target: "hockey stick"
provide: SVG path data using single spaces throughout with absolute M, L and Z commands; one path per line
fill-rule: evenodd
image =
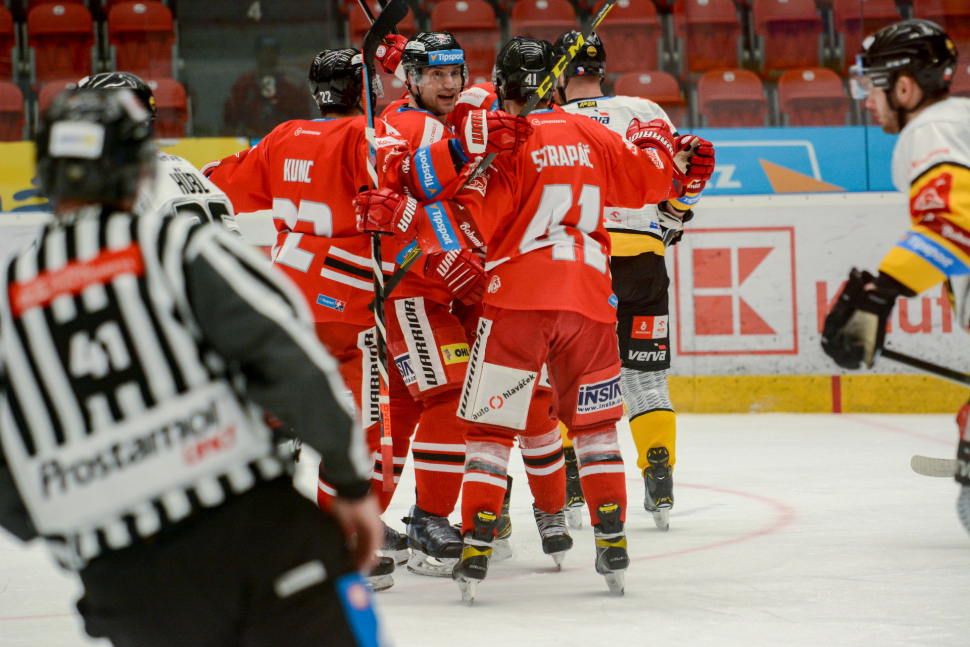
M 970 374 L 960 372 L 917 358 L 891 350 L 884 347 L 881 352 L 881 356 L 891 360 L 920 370 L 965 386 L 970 386 Z
M 535 109 L 539 102 L 552 91 L 560 76 L 593 32 L 602 22 L 618 0 L 607 0 L 582 31 L 575 44 L 571 46 L 542 81 L 537 89 L 530 97 L 518 114 L 519 117 L 525 117 Z M 416 242 L 409 252 L 408 256 L 399 266 L 387 283 L 387 294 L 391 293 L 422 254 L 420 247 Z M 487 170 L 498 155 L 488 152 L 459 190 L 463 189 L 472 178 L 476 178 Z
M 914 455 L 911 460 L 911 467 L 913 471 L 924 476 L 937 477 L 951 477 L 955 476 L 959 468 L 957 459 L 948 459 L 927 457 L 919 455 Z
M 358 0 L 358 3 L 365 15 L 371 25 L 373 26 L 376 20 L 376 19 L 366 0 Z M 387 4 L 386 0 L 377 0 L 377 2 L 383 13 L 383 11 Z M 389 33 L 399 35 L 399 31 L 395 25 Z
M 372 267 L 374 278 L 374 311 L 377 334 L 378 368 L 380 374 L 379 397 L 379 418 L 381 430 L 382 484 L 383 491 L 391 491 L 395 488 L 389 393 L 389 382 L 384 305 L 385 299 L 385 289 L 382 262 L 382 248 L 380 235 L 372 234 Z M 374 187 L 379 186 L 376 170 L 376 153 L 377 147 L 374 118 L 374 107 L 371 102 L 371 83 L 375 73 L 374 62 L 377 49 L 384 38 L 408 13 L 407 0 L 391 0 L 373 22 L 363 41 L 363 58 L 364 102 L 367 125 L 365 130 L 368 143 L 368 171 Z M 370 13 L 365 0 L 360 1 L 366 13 Z

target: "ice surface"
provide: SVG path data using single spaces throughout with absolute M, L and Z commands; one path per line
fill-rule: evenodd
M 626 596 L 609 595 L 604 579 L 593 571 L 593 540 L 587 517 L 559 573 L 541 551 L 525 474 L 517 450 L 509 467 L 515 479 L 512 503 L 514 558 L 493 565 L 471 608 L 461 602 L 457 584 L 397 570 L 395 587 L 376 596 L 392 644 L 403 646 L 588 645 L 622 647 L 637 645 L 744 646 L 822 645 L 911 646 L 967 645 L 970 634 L 970 538 L 960 525 L 955 510 L 957 487 L 952 480 L 918 476 L 908 467 L 912 454 L 952 458 L 957 437 L 952 415 L 680 415 L 675 494 L 669 533 L 659 531 L 642 507 L 643 485 L 635 464 L 633 446 L 625 422 L 619 433 L 627 465 L 630 508 L 627 527 L 632 564 L 626 575 Z M 84 640 L 73 604 L 79 589 L 73 578 L 57 570 L 41 545 L 21 548 L 10 535 L 0 534 L 0 646 L 69 647 L 107 643 Z M 395 528 L 413 501 L 413 474 L 409 465 L 386 519 Z M 313 487 L 312 465 L 300 474 L 301 485 Z

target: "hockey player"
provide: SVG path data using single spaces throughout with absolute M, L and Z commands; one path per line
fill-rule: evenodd
M 708 141 L 700 140 L 701 144 L 687 173 L 690 182 L 659 204 L 636 205 L 632 208 L 609 207 L 604 214 L 612 245 L 611 264 L 614 291 L 619 301 L 617 310 L 622 392 L 628 412 L 631 430 L 638 452 L 638 464 L 645 482 L 644 506 L 661 530 L 669 529 L 669 512 L 674 503 L 672 474 L 675 461 L 676 423 L 668 388 L 666 372 L 670 367 L 668 323 L 668 296 L 669 280 L 664 259 L 665 247 L 678 239 L 714 168 L 714 150 Z M 632 118 L 647 122 L 661 118 L 675 134 L 675 146 L 683 147 L 696 138 L 690 135 L 679 136 L 664 110 L 651 100 L 624 96 L 603 97 L 601 85 L 605 77 L 606 53 L 601 39 L 593 32 L 560 77 L 559 93 L 564 111 L 590 117 L 623 137 Z M 567 507 L 572 525 L 581 526 L 582 496 L 574 451 L 567 445 Z M 562 56 L 578 40 L 579 32 L 571 31 L 562 35 L 555 44 L 556 56 Z
M 622 573 L 628 563 L 623 525 L 626 506 L 625 485 L 615 426 L 622 413 L 616 331 L 616 297 L 612 293 L 608 263 L 610 244 L 602 219 L 604 205 L 658 203 L 669 195 L 673 174 L 683 180 L 695 148 L 675 151 L 672 133 L 661 121 L 645 125 L 634 119 L 628 133 L 636 146 L 583 117 L 542 109 L 528 115 L 534 130 L 518 154 L 498 157 L 490 171 L 479 179 L 480 191 L 459 194 L 455 200 L 475 217 L 485 239 L 489 274 L 484 313 L 473 349 L 457 415 L 471 424 L 465 435 L 467 457 L 462 495 L 463 556 L 454 573 L 466 599 L 473 596 L 475 584 L 486 576 L 501 505 L 509 454 L 515 434 L 525 430 L 531 399 L 545 363 L 558 405 L 558 410 L 576 447 L 583 485 L 596 536 L 596 567 L 615 591 L 622 592 Z M 556 63 L 549 42 L 515 37 L 499 54 L 493 77 L 504 110 L 516 114 Z M 460 210 L 443 214 L 427 206 L 417 212 L 417 227 L 434 227 L 432 218 L 461 217 Z M 565 502 L 564 488 L 557 493 L 559 506 Z
M 378 404 L 379 381 L 375 319 L 369 307 L 374 299 L 370 236 L 357 233 L 353 199 L 359 190 L 370 185 L 367 142 L 361 104 L 363 97 L 362 55 L 355 49 L 323 50 L 313 61 L 309 74 L 310 89 L 321 113 L 321 119 L 287 121 L 276 128 L 254 147 L 205 168 L 212 182 L 226 191 L 239 212 L 271 210 L 278 235 L 272 260 L 301 288 L 313 313 L 318 336 L 340 363 L 341 374 L 361 415 L 374 461 L 372 489 L 385 511 L 395 491 L 383 488 Z M 397 370 L 389 372 L 395 485 L 403 471 L 411 437 L 421 412 Z M 402 565 L 410 557 L 406 537 L 387 526 L 383 552 Z M 329 509 L 334 492 L 325 464 L 321 464 L 317 498 L 322 509 Z M 384 274 L 393 273 L 395 250 L 393 245 L 384 245 Z M 375 588 L 388 588 L 392 583 L 389 578 L 373 581 Z
M 77 606 L 89 635 L 132 647 L 183 645 L 372 645 L 377 639 L 369 594 L 356 569 L 371 564 L 382 533 L 375 500 L 368 494 L 370 465 L 360 427 L 338 394 L 342 387 L 335 363 L 315 338 L 300 294 L 267 261 L 221 228 L 171 214 L 132 215 L 138 185 L 152 180 L 157 155 L 150 141 L 146 110 L 130 91 L 75 90 L 56 99 L 37 134 L 37 173 L 41 191 L 55 206 L 56 220 L 42 231 L 36 244 L 4 263 L 0 303 L 0 524 L 24 542 L 42 536 L 61 565 L 78 573 L 85 592 Z M 323 515 L 293 489 L 286 463 L 277 456 L 270 431 L 263 423 L 263 406 L 281 417 L 324 457 L 338 491 L 332 515 Z M 356 538 L 355 564 L 345 550 L 345 534 Z
M 970 100 L 948 96 L 957 60 L 955 44 L 939 26 L 927 20 L 907 20 L 883 28 L 863 41 L 863 50 L 852 72 L 853 90 L 886 133 L 900 133 L 892 157 L 892 178 L 897 189 L 909 194 L 912 226 L 901 242 L 892 248 L 880 264 L 878 275 L 854 269 L 825 322 L 821 341 L 823 350 L 842 368 L 855 369 L 864 363 L 871 368 L 883 345 L 886 325 L 897 298 L 913 296 L 945 282 L 958 323 L 970 329 Z M 970 531 L 970 402 L 962 407 L 957 417 L 960 438 L 957 455 L 960 467 L 955 479 L 962 485 L 957 508 L 962 525 Z
M 210 182 L 186 159 L 157 150 L 157 170 L 155 183 L 139 195 L 134 209 L 136 214 L 148 214 L 156 211 L 198 217 L 202 223 L 208 221 L 220 223 L 229 231 L 238 232 L 232 204 L 225 194 Z M 106 90 L 127 89 L 134 93 L 144 104 L 149 114 L 148 123 L 151 129 L 157 116 L 156 103 L 151 88 L 139 76 L 126 72 L 108 72 L 82 78 L 78 83 L 80 89 L 102 89 Z

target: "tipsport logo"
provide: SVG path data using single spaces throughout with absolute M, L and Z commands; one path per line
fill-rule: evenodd
M 457 49 L 445 50 L 429 53 L 429 63 L 433 66 L 444 65 L 461 64 L 465 63 L 463 50 Z

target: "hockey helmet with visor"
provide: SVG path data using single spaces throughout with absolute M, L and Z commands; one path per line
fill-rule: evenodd
M 308 75 L 310 92 L 321 112 L 336 110 L 348 110 L 361 107 L 364 86 L 363 73 L 363 58 L 360 51 L 352 48 L 324 50 L 315 57 Z M 383 97 L 383 87 L 380 77 L 375 74 L 372 79 L 370 90 L 370 100 L 373 105 L 378 97 Z

